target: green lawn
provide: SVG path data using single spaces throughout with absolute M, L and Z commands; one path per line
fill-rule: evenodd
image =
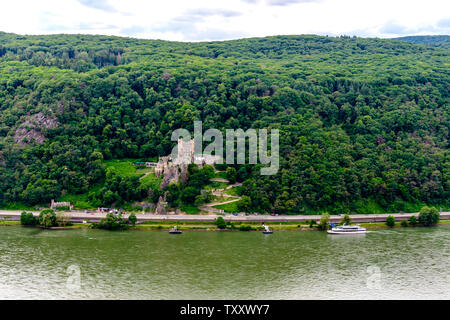
M 126 177 L 137 176 L 135 175 L 141 176 L 148 172 L 152 170 L 152 168 L 142 167 L 138 167 L 133 164 L 136 162 L 138 162 L 142 159 L 135 159 L 127 158 L 125 159 L 121 159 L 107 160 L 104 162 L 106 166 L 106 168 L 113 168 L 117 171 L 120 176 Z
M 193 205 L 187 204 L 183 204 L 180 209 L 188 214 L 197 214 L 201 211 L 198 208 Z
M 239 196 L 241 194 L 242 186 L 236 186 L 224 191 L 224 193 L 234 196 Z
M 141 180 L 141 184 L 145 186 L 146 187 L 150 187 L 153 189 L 159 189 L 162 181 L 162 178 L 157 178 L 153 171 L 148 174 L 143 178 Z
M 214 178 L 220 178 L 227 179 L 226 174 L 226 172 L 215 172 Z
M 228 213 L 235 213 L 239 212 L 238 207 L 238 203 L 241 201 L 237 201 L 235 202 L 224 204 L 213 206 L 213 208 L 220 209 L 221 209 Z
M 207 189 L 225 189 L 229 184 L 225 182 L 222 182 L 215 181 L 211 182 L 203 188 L 206 190 Z
M 120 176 L 127 177 L 137 176 L 141 177 L 148 173 L 145 177 L 141 179 L 141 182 L 144 186 L 159 189 L 162 179 L 156 177 L 151 168 L 143 167 L 137 167 L 133 164 L 136 162 L 145 161 L 140 159 L 125 158 L 127 159 L 116 159 L 104 161 L 106 168 L 114 168 Z M 88 192 L 81 194 L 65 194 L 55 200 L 60 201 L 65 201 L 73 203 L 76 209 L 91 209 L 95 206 L 89 203 L 88 196 L 90 192 L 96 192 L 103 187 L 103 183 L 100 183 L 90 188 Z M 144 159 L 147 161 L 151 161 L 156 159 Z M 20 207 L 19 210 L 26 209 L 25 207 Z

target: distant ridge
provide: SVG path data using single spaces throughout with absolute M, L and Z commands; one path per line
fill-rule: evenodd
M 407 36 L 403 37 L 393 38 L 393 40 L 398 40 L 407 42 L 415 44 L 421 44 L 442 48 L 446 48 L 446 49 L 450 48 L 450 36 L 448 35 L 430 35 L 428 36 Z

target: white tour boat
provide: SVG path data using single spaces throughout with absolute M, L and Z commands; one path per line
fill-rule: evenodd
M 270 228 L 266 225 L 264 225 L 265 231 L 264 229 L 263 234 L 273 234 L 273 231 L 269 229 Z
M 330 234 L 345 234 L 343 235 L 352 234 L 364 234 L 366 233 L 366 229 L 362 227 L 355 225 L 356 226 L 348 225 L 342 225 L 344 226 L 339 226 L 335 227 L 330 230 L 326 231 Z

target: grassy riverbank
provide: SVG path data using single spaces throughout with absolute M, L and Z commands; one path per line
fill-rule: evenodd
M 262 231 L 264 228 L 260 222 L 237 222 L 227 225 L 226 229 L 218 229 L 216 225 L 212 222 L 192 221 L 148 221 L 134 225 L 128 230 L 161 230 L 166 231 L 172 228 L 176 225 L 179 230 L 192 230 L 215 231 L 239 231 L 241 226 L 249 226 L 252 228 L 248 231 Z M 266 222 L 267 226 L 275 231 L 318 231 L 318 229 L 302 222 L 288 221 L 290 222 Z M 390 228 L 383 222 L 369 222 L 367 223 L 359 223 L 357 224 L 368 229 L 385 229 Z M 74 223 L 71 226 L 54 228 L 56 230 L 88 229 L 92 224 Z M 0 220 L 0 226 L 21 226 L 19 221 L 7 221 Z M 450 220 L 441 220 L 436 226 L 450 226 Z M 393 228 L 420 228 L 421 226 L 411 227 L 413 226 L 403 227 L 398 221 Z

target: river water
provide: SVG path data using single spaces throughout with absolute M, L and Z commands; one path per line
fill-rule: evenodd
M 342 236 L 327 234 L 323 232 L 300 232 L 288 231 L 265 235 L 260 232 L 226 232 L 186 231 L 181 235 L 171 235 L 163 231 L 130 231 L 116 232 L 97 230 L 47 230 L 19 227 L 0 227 L 0 299 L 450 299 L 450 227 L 396 229 L 373 231 L 365 235 Z

